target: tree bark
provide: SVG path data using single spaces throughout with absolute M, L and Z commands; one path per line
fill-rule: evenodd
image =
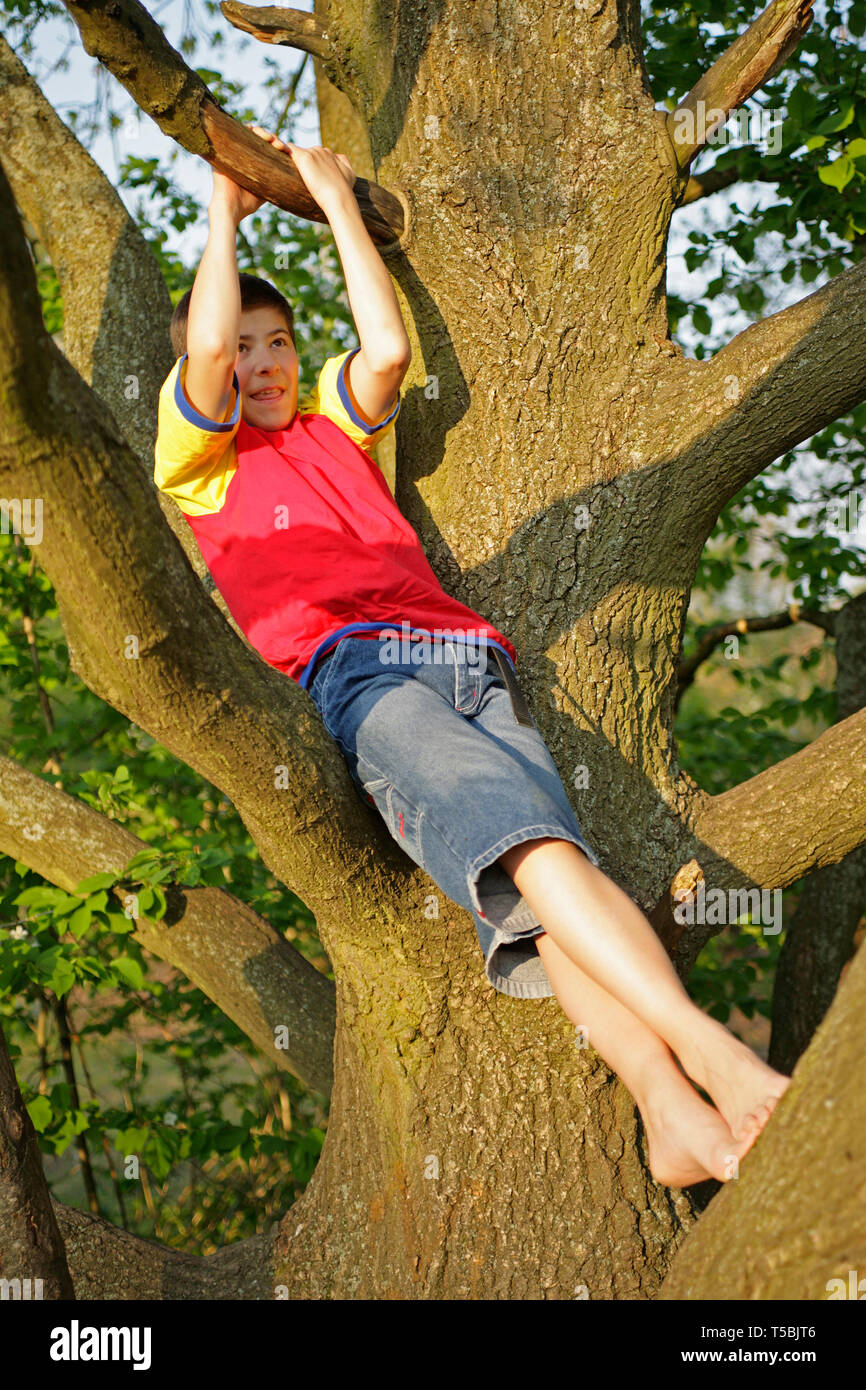
M 171 302 L 157 262 L 123 202 L 97 164 L 55 112 L 12 49 L 0 33 L 0 146 L 4 170 L 17 204 L 43 246 L 59 279 L 64 309 L 63 353 L 106 405 L 148 477 L 152 481 L 159 390 L 174 362 L 169 333 Z M 242 641 L 246 641 L 215 586 L 201 556 L 194 536 L 174 499 L 157 492 L 160 508 L 207 592 Z
M 161 28 L 137 0 L 115 0 L 108 6 L 96 0 L 63 0 L 79 29 L 84 47 L 122 82 L 139 106 L 157 122 L 163 132 L 250 191 L 311 220 L 326 222 L 326 215 L 312 197 L 292 162 L 222 110 L 201 79 L 169 44 Z M 374 241 L 388 244 L 405 230 L 401 201 L 391 192 L 358 178 L 353 188 L 367 228 Z
M 238 1241 L 208 1257 L 195 1256 L 137 1236 L 114 1226 L 109 1222 L 55 1201 L 52 1206 L 63 1238 L 74 1280 L 75 1300 L 175 1300 L 179 1301 L 216 1300 L 266 1300 L 278 1297 L 273 1280 L 273 1232 L 266 1232 Z
M 711 112 L 722 112 L 724 117 L 740 106 L 782 66 L 795 50 L 812 21 L 813 0 L 773 0 L 763 12 L 706 72 L 669 117 L 669 122 L 680 161 L 686 168 L 720 122 L 711 121 Z M 690 139 L 679 138 L 682 113 L 697 114 L 701 103 L 707 120 L 702 132 L 699 128 Z
M 12 1291 L 2 1296 L 16 1298 L 71 1299 L 74 1295 L 63 1241 L 54 1213 L 42 1166 L 37 1136 L 19 1089 L 4 1034 L 0 1028 L 0 1280 L 8 1281 Z

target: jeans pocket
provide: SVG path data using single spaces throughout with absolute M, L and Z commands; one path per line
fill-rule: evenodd
M 375 777 L 360 783 L 366 798 L 369 802 L 376 806 L 390 827 L 387 795 L 390 785 L 386 779 L 381 777 Z
M 364 795 L 379 811 L 392 837 L 417 865 L 424 868 L 421 835 L 424 812 L 413 806 L 387 778 L 376 777 L 362 782 Z

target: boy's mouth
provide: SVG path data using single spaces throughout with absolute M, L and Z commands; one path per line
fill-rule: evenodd
M 276 387 L 264 388 L 259 391 L 251 393 L 251 399 L 258 401 L 266 402 L 279 399 L 284 393 L 284 388 Z

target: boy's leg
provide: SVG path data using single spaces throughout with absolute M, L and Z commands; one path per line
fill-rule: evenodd
M 712 1019 L 691 1002 L 653 928 L 636 904 L 574 845 L 563 840 L 539 839 L 520 843 L 498 859 L 546 931 L 569 959 L 671 1047 L 690 1077 L 712 1097 L 736 1139 L 755 1139 L 790 1081 L 768 1066 L 717 1021 Z
M 562 1010 L 575 1026 L 586 1029 L 587 1041 L 624 1084 L 638 1105 L 647 1134 L 651 1172 L 657 1181 L 668 1186 L 682 1187 L 714 1177 L 723 1182 L 736 1174 L 736 1160 L 746 1151 L 748 1140 L 735 1141 L 721 1114 L 703 1101 L 681 1071 L 668 1047 L 650 1028 L 579 969 L 546 931 L 534 940 Z

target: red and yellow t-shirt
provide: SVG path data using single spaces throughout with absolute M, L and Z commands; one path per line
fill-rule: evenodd
M 500 647 L 515 661 L 512 643 L 476 613 L 445 593 L 427 561 L 417 536 L 399 510 L 384 477 L 369 452 L 393 425 L 402 403 L 399 391 L 391 411 L 378 422 L 365 421 L 350 392 L 344 367 L 357 348 L 326 360 L 313 391 L 300 398 L 297 412 L 285 430 L 262 430 L 242 419 L 237 378 L 225 421 L 210 421 L 192 406 L 184 391 L 187 356 L 178 359 L 160 391 L 154 479 L 159 489 L 177 501 L 196 537 L 204 561 L 238 625 L 266 661 L 307 688 L 317 659 L 345 635 L 376 636 L 383 628 L 417 636 L 430 632 Z

